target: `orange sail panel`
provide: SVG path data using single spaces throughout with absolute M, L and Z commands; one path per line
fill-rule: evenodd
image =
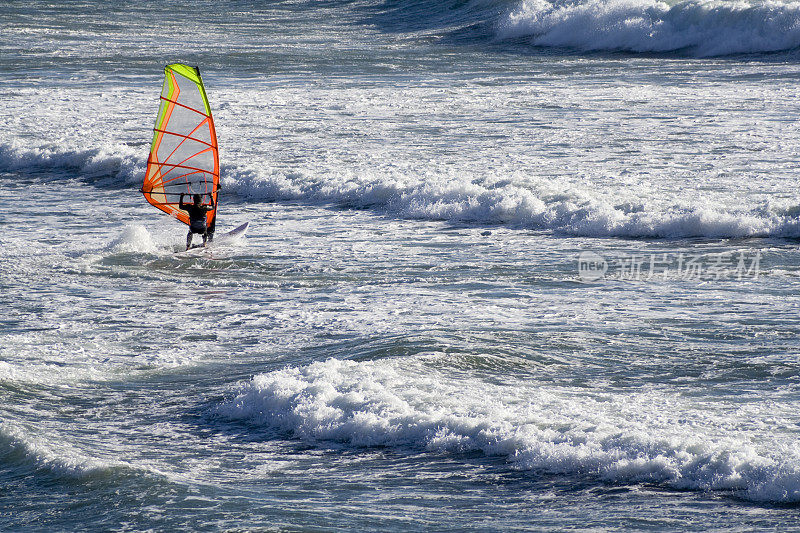
M 202 194 L 202 204 L 207 205 L 214 201 L 214 209 L 207 213 L 207 223 L 212 229 L 216 213 L 217 197 L 219 186 L 219 162 L 217 140 L 212 115 L 201 77 L 197 68 L 181 64 L 173 64 L 165 67 L 165 79 L 142 191 L 148 202 L 189 225 L 188 213 L 179 208 L 180 194 L 187 194 L 185 201 L 191 203 L 193 194 Z

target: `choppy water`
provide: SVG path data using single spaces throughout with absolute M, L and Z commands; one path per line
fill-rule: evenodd
M 16 3 L 0 11 L 0 246 L 0 528 L 8 530 L 289 528 L 379 530 L 520 529 L 750 529 L 795 527 L 800 493 L 799 337 L 800 211 L 796 193 L 800 5 L 793 3 L 472 1 L 226 3 L 213 12 L 192 3 Z M 217 123 L 222 163 L 221 230 L 250 220 L 248 237 L 200 257 L 174 256 L 185 229 L 147 205 L 139 193 L 165 63 L 200 64 Z

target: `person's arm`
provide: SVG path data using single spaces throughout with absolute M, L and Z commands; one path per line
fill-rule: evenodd
M 210 205 L 207 205 L 203 206 L 203 208 L 206 212 L 210 211 L 214 209 L 214 199 L 212 194 L 209 194 L 210 201 Z
M 187 206 L 184 202 L 185 193 L 181 193 L 180 196 L 179 204 L 179 208 L 184 210 L 188 207 Z

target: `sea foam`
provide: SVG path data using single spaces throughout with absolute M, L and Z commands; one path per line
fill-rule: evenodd
M 150 234 L 144 226 L 136 225 L 127 225 L 122 231 L 122 233 L 109 244 L 107 250 L 118 253 L 122 252 L 135 253 L 153 253 L 157 251 L 157 247 Z
M 615 483 L 654 483 L 674 489 L 731 491 L 740 497 L 756 501 L 800 502 L 800 453 L 791 435 L 777 436 L 770 431 L 753 430 L 746 413 L 739 414 L 722 400 L 705 403 L 699 399 L 691 401 L 667 391 L 592 394 L 584 390 L 520 384 L 510 387 L 443 370 L 444 356 L 429 355 L 403 359 L 357 362 L 332 359 L 298 368 L 289 368 L 255 376 L 234 398 L 216 408 L 221 416 L 273 428 L 311 443 L 329 440 L 356 446 L 396 446 L 438 451 L 477 451 L 505 458 L 513 468 L 549 475 L 568 475 Z

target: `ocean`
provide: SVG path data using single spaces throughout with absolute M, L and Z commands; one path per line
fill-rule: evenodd
M 0 531 L 149 530 L 303 531 L 729 530 L 797 529 L 800 516 L 800 202 L 796 191 L 800 149 L 800 2 L 741 0 L 352 0 L 245 2 L 48 2 L 11 0 L 0 15 Z M 202 254 L 175 255 L 185 241 L 186 226 L 148 205 L 140 192 L 166 63 L 200 66 L 219 136 L 221 172 L 217 233 L 250 222 L 247 237 Z

